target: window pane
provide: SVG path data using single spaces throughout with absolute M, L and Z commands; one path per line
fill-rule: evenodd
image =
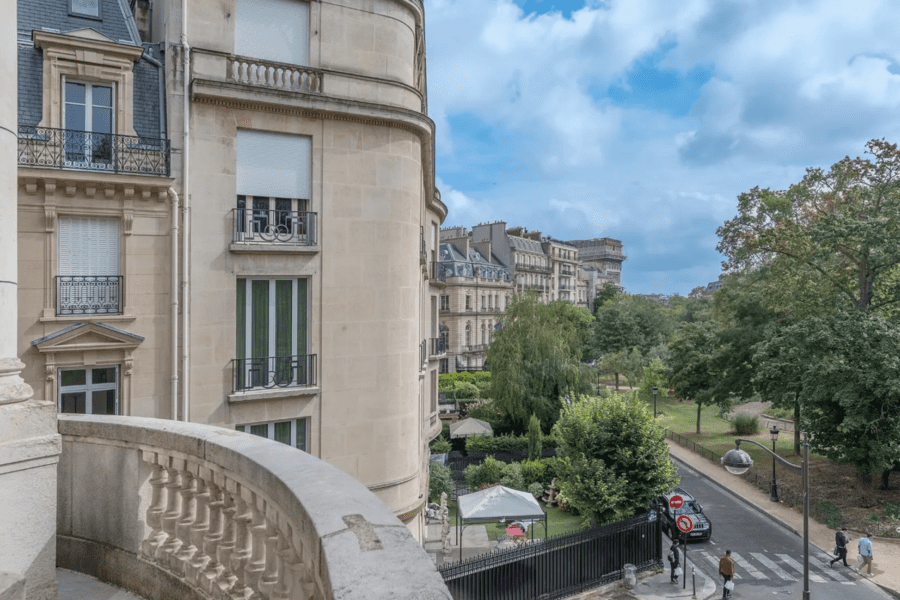
M 253 196 L 252 228 L 254 232 L 267 232 L 269 225 L 269 199 L 266 197 Z
M 297 439 L 296 448 L 304 451 L 308 451 L 307 444 L 307 429 L 308 419 L 298 419 L 296 421 Z
M 109 108 L 112 107 L 112 91 L 111 87 L 93 85 L 92 88 L 92 103 L 94 107 L 105 107 Z
M 109 108 L 94 106 L 92 112 L 92 118 L 91 131 L 95 133 L 108 134 L 112 133 L 112 110 Z
M 116 391 L 114 390 L 105 390 L 101 391 L 96 391 L 92 392 L 92 414 L 116 415 L 116 410 L 115 403 Z
M 86 392 L 78 392 L 76 393 L 65 393 L 61 395 L 61 412 L 66 413 L 84 414 L 86 411 Z
M 250 425 L 250 433 L 258 436 L 268 438 L 268 424 L 259 424 L 257 425 Z
M 274 425 L 274 440 L 289 445 L 291 444 L 291 424 L 290 420 L 285 422 L 276 422 Z
M 237 279 L 236 298 L 236 358 L 241 359 L 246 358 L 246 279 Z
M 297 343 L 296 354 L 303 356 L 307 354 L 307 313 L 308 279 L 297 279 Z
M 91 374 L 91 380 L 92 384 L 111 383 L 115 383 L 116 379 L 116 368 L 113 367 L 106 368 L 92 369 Z
M 268 300 L 269 296 L 269 281 L 265 280 L 253 280 L 252 285 L 252 329 L 251 352 L 253 358 L 264 358 L 268 356 L 269 304 Z
M 61 372 L 61 380 L 60 385 L 66 387 L 80 385 L 85 385 L 86 381 L 86 370 L 82 369 L 77 370 L 65 370 Z
M 85 113 L 85 109 L 84 105 L 78 104 L 72 104 L 67 102 L 65 107 L 66 111 L 66 116 L 65 129 L 72 131 L 86 131 Z M 72 144 L 76 144 L 76 141 L 80 142 L 82 140 L 72 140 Z M 71 136 L 67 136 L 68 140 Z
M 84 104 L 86 99 L 86 87 L 84 84 L 68 82 L 67 81 L 65 89 L 66 96 L 64 100 L 68 103 L 77 103 Z

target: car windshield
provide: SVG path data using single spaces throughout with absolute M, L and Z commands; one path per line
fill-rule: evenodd
M 694 501 L 690 501 L 683 504 L 682 508 L 675 510 L 675 515 L 688 514 L 696 514 L 701 513 L 701 509 L 699 505 Z

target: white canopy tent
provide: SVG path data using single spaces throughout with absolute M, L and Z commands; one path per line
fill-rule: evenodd
M 533 522 L 543 520 L 545 526 L 543 530 L 547 531 L 547 516 L 538 502 L 531 493 L 517 490 L 498 485 L 466 495 L 457 497 L 457 533 L 459 537 L 460 557 L 462 556 L 461 528 L 468 524 L 492 522 L 504 522 L 513 520 Z M 532 532 L 533 537 L 533 527 L 529 527 Z
M 478 435 L 493 436 L 493 431 L 491 425 L 484 421 L 472 418 L 467 418 L 450 424 L 450 438 L 461 438 Z

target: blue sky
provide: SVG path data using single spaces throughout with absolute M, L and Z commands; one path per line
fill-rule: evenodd
M 605 236 L 623 239 L 628 258 L 623 267 L 623 286 L 631 293 L 682 293 L 717 279 L 722 258 L 716 251 L 716 228 L 735 214 L 737 195 L 756 186 L 781 189 L 801 179 L 807 167 L 827 167 L 847 155 L 862 155 L 866 141 L 877 137 L 900 143 L 900 6 L 893 0 L 784 0 L 777 2 L 730 0 L 425 0 L 428 72 L 429 113 L 437 125 L 437 181 L 450 212 L 444 226 L 502 220 L 566 240 Z

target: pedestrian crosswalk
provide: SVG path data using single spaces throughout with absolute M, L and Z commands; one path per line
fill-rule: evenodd
M 736 567 L 735 581 L 751 579 L 758 582 L 768 580 L 801 581 L 803 576 L 803 567 L 801 560 L 786 554 L 768 554 L 761 552 L 748 552 L 743 555 L 731 551 Z M 831 568 L 826 561 L 814 556 L 810 556 L 809 580 L 813 582 L 825 583 L 830 580 L 846 585 L 855 585 L 855 579 L 846 567 Z M 719 558 L 704 550 L 688 551 L 688 558 L 693 558 L 698 562 L 708 563 L 714 569 L 713 573 L 718 573 Z

